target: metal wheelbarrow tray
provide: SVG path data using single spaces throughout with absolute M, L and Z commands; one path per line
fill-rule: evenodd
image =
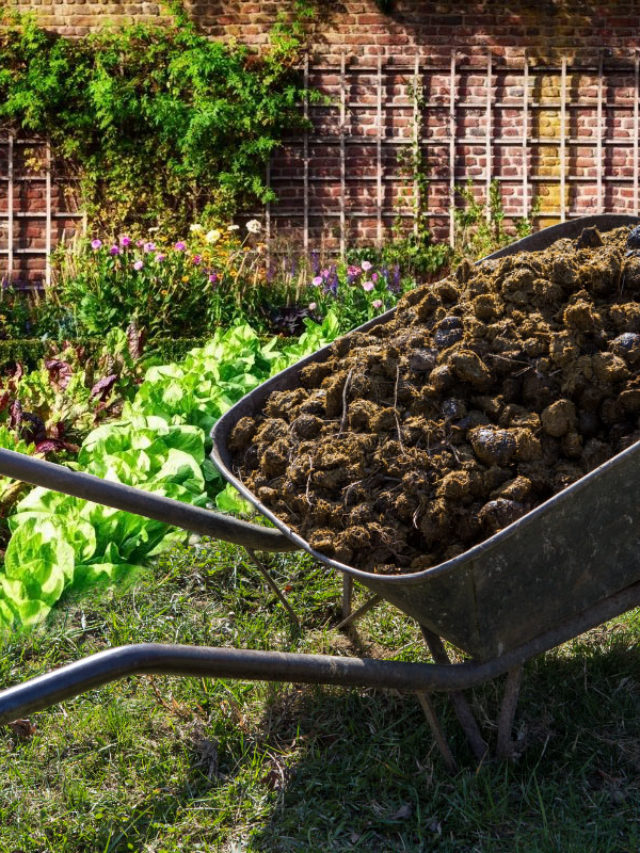
M 0 693 L 0 723 L 125 675 L 148 672 L 390 687 L 417 692 L 447 765 L 454 764 L 425 690 L 452 691 L 456 713 L 478 758 L 487 750 L 461 691 L 509 671 L 498 733 L 498 754 L 509 754 L 509 736 L 517 699 L 521 665 L 528 659 L 640 604 L 640 502 L 632 500 L 640 484 L 640 441 L 488 539 L 441 565 L 405 575 L 376 575 L 339 563 L 317 552 L 254 497 L 232 472 L 227 440 L 239 418 L 260 413 L 270 392 L 296 388 L 302 366 L 327 358 L 328 346 L 264 383 L 232 407 L 214 426 L 212 459 L 221 472 L 259 512 L 272 521 L 277 530 L 252 525 L 8 451 L 0 451 L 0 473 L 170 523 L 184 528 L 261 550 L 306 550 L 320 561 L 344 573 L 348 603 L 353 579 L 375 593 L 418 621 L 436 664 L 417 664 L 325 656 L 166 646 L 154 644 L 125 647 L 104 652 Z M 585 226 L 595 225 L 602 231 L 638 224 L 637 217 L 599 214 L 553 226 L 517 242 L 483 260 L 544 249 L 560 238 L 577 237 Z M 473 659 L 463 663 L 450 665 L 441 638 L 446 639 Z M 391 318 L 393 310 L 360 327 L 360 332 Z

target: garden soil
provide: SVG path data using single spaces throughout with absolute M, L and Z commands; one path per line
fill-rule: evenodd
M 625 251 L 629 229 L 621 228 L 603 235 L 587 228 L 577 240 L 561 239 L 544 251 L 485 261 L 475 267 L 464 261 L 450 278 L 413 290 L 401 300 L 392 320 L 335 341 L 326 360 L 303 367 L 298 389 L 272 393 L 260 418 L 242 418 L 234 428 L 229 444 L 239 476 L 259 499 L 322 554 L 364 570 L 385 573 L 413 572 L 441 563 L 489 537 L 640 438 L 640 258 Z

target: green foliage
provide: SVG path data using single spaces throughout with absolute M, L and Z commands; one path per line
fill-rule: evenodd
M 136 363 L 129 352 L 125 333 L 116 330 L 107 335 L 99 351 L 90 359 L 82 345 L 70 344 L 58 347 L 49 343 L 43 357 L 34 369 L 26 372 L 20 364 L 0 381 L 0 421 L 21 436 L 35 443 L 38 452 L 49 452 L 53 450 L 74 450 L 72 443 L 85 435 L 99 421 L 118 413 L 123 401 L 132 391 L 135 384 Z
M 216 333 L 207 346 L 191 351 L 183 363 L 150 367 L 132 402 L 124 407 L 122 420 L 109 422 L 95 429 L 85 438 L 74 466 L 102 478 L 134 486 L 203 507 L 223 488 L 222 480 L 205 453 L 210 445 L 209 433 L 217 418 L 242 396 L 272 375 L 333 339 L 340 330 L 333 314 L 320 326 L 309 321 L 305 333 L 293 344 L 275 338 L 265 345 L 254 330 L 245 325 Z M 159 522 L 36 487 L 19 504 L 9 523 L 13 534 L 6 551 L 4 575 L 0 574 L 0 628 L 29 627 L 43 620 L 65 591 L 84 589 L 97 581 L 112 582 L 130 574 L 138 565 L 187 536 L 183 531 L 176 531 Z M 221 509 L 235 507 L 235 498 L 227 491 L 221 501 Z
M 303 126 L 295 64 L 303 45 L 305 8 L 301 7 L 288 26 L 281 22 L 273 35 L 271 47 L 258 57 L 240 45 L 210 41 L 182 16 L 161 26 L 137 25 L 118 31 L 106 29 L 72 41 L 43 31 L 32 17 L 6 13 L 0 35 L 0 122 L 31 132 L 49 137 L 55 153 L 67 159 L 80 177 L 82 202 L 92 221 L 112 230 L 132 221 L 178 230 L 202 215 L 230 215 L 246 202 L 263 202 L 272 196 L 264 181 L 264 165 L 286 131 Z
M 504 226 L 505 213 L 502 202 L 499 182 L 494 180 L 490 185 L 489 198 L 483 200 L 474 193 L 472 180 L 468 180 L 466 186 L 457 188 L 457 193 L 464 206 L 455 208 L 454 214 L 456 227 L 455 244 L 455 255 L 457 260 L 464 258 L 476 260 L 494 252 L 513 241 L 514 237 Z M 532 230 L 532 218 L 523 218 L 515 221 L 514 228 L 518 239 L 527 236 Z M 530 217 L 535 217 L 538 204 L 534 204 Z
M 444 275 L 452 253 L 450 247 L 445 243 L 432 242 L 430 233 L 425 229 L 416 234 L 412 233 L 398 237 L 379 248 L 369 247 L 349 250 L 348 257 L 351 262 L 360 262 L 365 259 L 371 262 L 383 271 L 388 279 L 396 282 L 400 281 L 402 291 L 407 290 L 419 283 L 423 283 L 437 276 L 440 277 Z
M 7 477 L 0 477 L 0 517 L 4 518 L 25 488 L 24 484 L 16 482 Z M 36 450 L 35 445 L 31 442 L 25 441 L 17 436 L 15 432 L 4 425 L 0 425 L 0 449 L 6 449 L 30 455 L 35 454 Z
M 235 225 L 205 230 L 199 223 L 192 224 L 188 236 L 174 243 L 161 236 L 147 241 L 123 235 L 115 242 L 83 241 L 61 262 L 59 283 L 49 291 L 48 298 L 57 302 L 59 326 L 64 335 L 78 336 L 106 334 L 110 328 L 126 329 L 132 322 L 154 341 L 158 336 L 209 335 L 220 327 L 247 324 L 264 333 L 275 331 L 291 335 L 301 333 L 305 317 L 319 320 L 332 311 L 344 332 L 394 306 L 401 293 L 434 276 L 449 260 L 449 248 L 442 244 L 432 245 L 427 236 L 406 238 L 379 249 L 352 250 L 349 254 L 352 263 L 332 262 L 322 269 L 318 253 L 312 252 L 310 258 L 282 257 L 279 269 L 260 239 L 261 226 L 257 220 L 250 220 L 243 235 Z
M 274 338 L 265 344 L 251 327 L 245 324 L 228 330 L 218 330 L 204 347 L 192 350 L 182 363 L 153 367 L 149 369 L 132 403 L 124 408 L 123 417 L 154 414 L 172 422 L 180 421 L 199 427 L 207 438 L 216 420 L 246 393 L 271 376 L 332 340 L 340 333 L 340 327 L 334 314 L 329 314 L 321 325 L 306 320 L 306 331 L 296 340 Z
M 38 338 L 18 338 L 6 340 L 0 340 L 0 373 L 13 372 L 18 364 L 22 364 L 24 369 L 30 370 L 36 367 L 41 359 L 48 353 L 51 345 L 49 341 Z
M 172 335 L 176 337 L 205 337 L 222 324 L 228 326 L 260 318 L 266 289 L 264 244 L 259 241 L 260 222 L 253 220 L 248 223 L 254 230 L 241 237 L 236 226 L 205 231 L 199 223 L 193 223 L 185 236 L 176 242 L 163 235 L 134 240 L 124 233 L 115 242 L 97 239 L 79 241 L 72 251 L 67 250 L 60 261 L 58 283 L 49 291 L 49 298 L 59 305 L 58 315 L 61 327 L 75 335 L 104 335 L 113 327 L 124 329 L 134 323 L 152 339 Z M 286 300 L 288 294 L 278 287 L 271 287 L 269 296 L 277 302 Z
M 5 621 L 7 607 L 12 614 L 7 624 L 19 623 L 26 627 L 42 620 L 67 588 L 81 589 L 97 581 L 112 581 L 132 570 L 162 543 L 166 546 L 176 539 L 165 524 L 36 487 L 21 502 L 9 522 L 13 533 L 6 551 L 4 575 L 0 575 L 3 593 Z M 204 460 L 203 435 L 198 429 L 181 424 L 170 425 L 162 419 L 138 417 L 126 423 L 115 423 L 95 429 L 85 440 L 77 461 L 79 467 L 94 475 L 144 488 L 155 493 L 201 506 L 207 502 L 201 465 Z
M 22 338 L 30 332 L 34 314 L 40 301 L 37 294 L 33 295 L 17 291 L 3 279 L 0 291 L 0 346 L 4 340 L 11 340 L 15 338 Z
M 49 357 L 52 352 L 52 341 L 44 337 L 42 338 L 12 339 L 4 341 L 0 340 L 0 374 L 14 371 L 19 363 L 26 372 L 37 369 L 44 358 Z M 148 364 L 152 362 L 161 363 L 182 359 L 188 351 L 204 343 L 204 337 L 178 338 L 157 337 L 144 349 L 144 361 Z M 98 359 L 105 348 L 105 340 L 97 338 L 74 338 L 72 346 L 83 351 L 86 361 Z

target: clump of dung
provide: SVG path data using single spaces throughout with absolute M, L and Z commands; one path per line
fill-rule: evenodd
M 561 240 L 543 252 L 521 254 L 472 266 L 465 262 L 451 278 L 416 289 L 402 299 L 392 319 L 365 332 L 357 332 L 336 341 L 324 361 L 308 365 L 300 371 L 300 386 L 292 391 L 272 393 L 260 418 L 240 418 L 228 442 L 240 477 L 263 502 L 322 553 L 365 570 L 381 572 L 418 571 L 455 556 L 508 525 L 636 440 L 640 434 L 640 303 L 640 259 L 625 254 L 628 227 L 603 234 L 587 228 L 577 240 Z

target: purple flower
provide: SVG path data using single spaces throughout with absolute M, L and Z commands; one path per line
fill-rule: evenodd
M 120 250 L 118 246 L 116 245 L 112 245 L 109 251 L 112 256 L 115 256 L 120 254 Z
M 338 276 L 336 271 L 336 267 L 337 266 L 333 265 L 328 271 L 328 275 L 326 279 L 324 290 L 325 293 L 331 293 L 334 295 L 336 295 L 338 288 Z
M 137 260 L 133 265 L 134 270 L 138 271 L 142 269 L 144 265 L 143 261 L 141 260 Z
M 99 239 L 94 239 L 91 243 L 91 248 L 95 251 L 99 250 L 102 246 L 103 245 L 101 240 Z
M 200 264 L 202 259 L 200 255 L 194 255 L 192 259 L 193 264 L 197 266 L 198 265 Z
M 155 256 L 155 262 L 160 263 L 164 261 L 166 257 L 166 255 L 160 252 L 157 252 Z
M 321 271 L 321 275 L 323 279 L 327 279 L 328 278 L 330 274 L 330 269 L 328 268 L 326 268 Z
M 183 241 L 179 241 L 174 244 L 174 248 L 175 250 L 180 252 L 185 250 L 186 249 L 186 245 Z
M 349 285 L 353 284 L 354 280 L 360 275 L 361 271 L 360 267 L 352 265 L 347 267 L 347 282 Z
M 395 264 L 391 281 L 388 286 L 392 292 L 400 292 L 401 288 L 401 279 L 400 268 L 398 264 Z
M 149 253 L 155 251 L 156 247 L 155 243 L 151 242 L 147 242 L 143 244 L 143 250 L 145 253 Z
M 362 288 L 367 292 L 371 292 L 374 288 L 374 284 L 372 281 L 368 280 L 362 283 Z
M 362 270 L 366 272 L 370 270 L 372 268 L 372 264 L 369 261 L 365 260 L 361 263 Z
M 374 272 L 371 276 L 371 279 L 375 284 L 378 280 L 378 273 Z
M 378 299 L 372 301 L 372 305 L 375 309 L 379 309 L 382 308 L 383 304 L 382 300 Z
M 120 237 L 120 244 L 121 246 L 126 248 L 130 245 L 132 241 L 131 240 L 128 236 L 125 235 Z
M 318 275 L 320 267 L 319 254 L 318 250 L 311 250 L 311 259 L 312 269 L 314 276 Z
M 208 279 L 211 284 L 215 284 L 218 280 L 218 276 L 216 273 L 213 273 L 209 274 Z
M 317 287 L 322 286 L 323 282 L 323 280 L 322 276 L 315 276 L 312 280 L 312 284 Z

